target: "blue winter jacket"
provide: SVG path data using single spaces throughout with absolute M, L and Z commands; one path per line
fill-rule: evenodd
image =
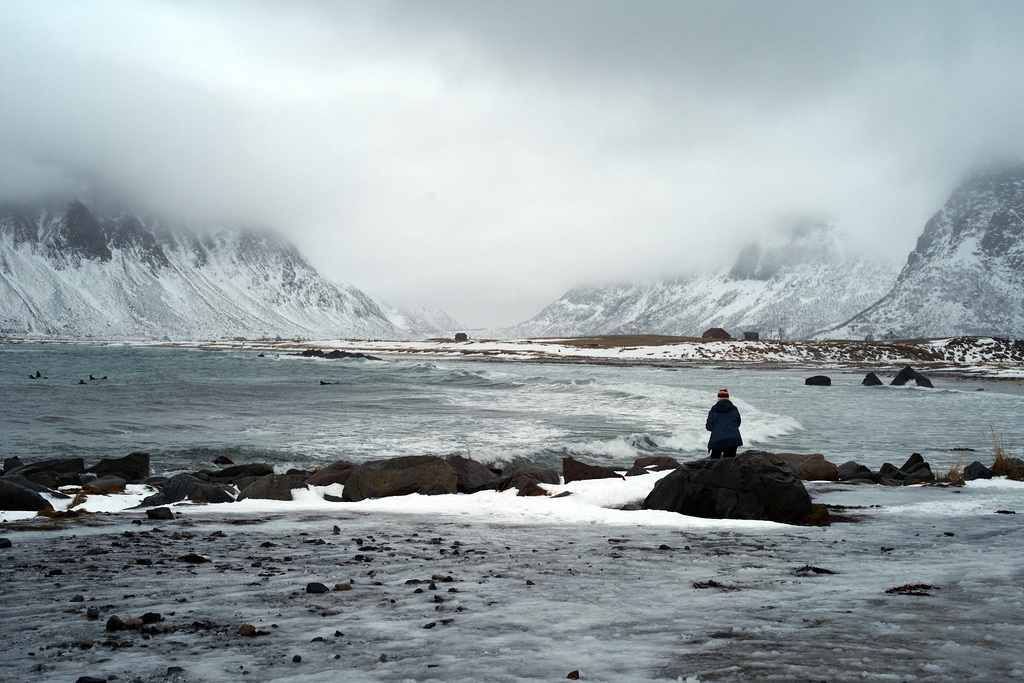
M 742 446 L 743 442 L 739 430 L 741 419 L 738 409 L 728 400 L 719 400 L 709 412 L 705 427 L 711 433 L 708 445 L 709 450 Z

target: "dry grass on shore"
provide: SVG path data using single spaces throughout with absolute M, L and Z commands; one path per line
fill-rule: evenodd
M 994 458 L 992 467 L 990 468 L 993 476 L 1004 476 L 1010 479 L 1021 481 L 1024 480 L 1024 475 L 1011 461 L 1011 451 L 1013 444 L 1013 439 L 1006 440 L 1004 437 L 996 433 L 991 426 L 989 437 L 993 447 Z

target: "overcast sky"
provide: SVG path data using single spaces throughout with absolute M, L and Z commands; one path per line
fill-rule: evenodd
M 862 243 L 885 250 L 901 263 L 927 221 L 966 172 L 992 157 L 1024 158 L 1024 3 L 1018 2 L 559 2 L 298 2 L 0 2 L 0 200 L 53 190 L 115 192 L 140 208 L 196 220 L 234 220 L 270 226 L 290 237 L 323 274 L 396 304 L 440 306 L 469 328 L 524 321 L 577 284 L 648 280 L 729 262 L 744 243 L 798 215 L 829 216 Z

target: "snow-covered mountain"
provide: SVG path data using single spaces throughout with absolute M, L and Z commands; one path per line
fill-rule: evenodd
M 896 268 L 886 261 L 852 252 L 832 224 L 806 221 L 792 229 L 785 238 L 747 245 L 729 271 L 705 276 L 636 284 L 625 284 L 599 288 L 583 287 L 573 289 L 528 321 L 499 332 L 503 337 L 548 337 L 605 334 L 655 334 L 698 336 L 711 327 L 721 327 L 737 337 L 744 331 L 758 331 L 763 338 L 777 338 L 801 339 L 852 316 L 887 291 L 896 277 Z
M 201 234 L 124 214 L 98 217 L 78 200 L 59 208 L 0 206 L 0 334 L 79 338 L 153 338 L 194 339 L 232 337 L 276 337 L 414 338 L 418 336 L 394 323 L 374 300 L 354 287 L 331 282 L 318 273 L 293 245 L 275 236 L 249 230 L 215 229 Z M 417 327 L 430 327 L 426 321 L 415 320 Z M 417 330 L 424 336 L 437 333 L 433 330 Z
M 955 190 L 943 208 L 929 220 L 891 290 L 877 302 L 839 326 L 824 332 L 821 336 L 836 338 L 861 338 L 869 334 L 892 333 L 901 338 L 977 335 L 1024 338 L 1024 165 L 1019 163 L 975 174 Z

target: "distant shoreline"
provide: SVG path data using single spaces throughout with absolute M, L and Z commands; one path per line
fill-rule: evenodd
M 623 335 L 594 337 L 456 341 L 439 339 L 416 341 L 374 340 L 300 340 L 258 339 L 174 341 L 164 340 L 94 340 L 1 338 L 0 343 L 145 347 L 297 354 L 309 349 L 336 350 L 365 354 L 388 360 L 462 360 L 500 362 L 604 365 L 616 367 L 711 368 L 777 371 L 811 371 L 827 369 L 845 373 L 870 372 L 888 374 L 908 364 L 933 377 L 954 380 L 972 380 L 1024 386 L 1024 341 L 981 337 L 958 337 L 946 339 L 873 342 L 804 340 L 798 341 L 716 341 L 646 335 Z

